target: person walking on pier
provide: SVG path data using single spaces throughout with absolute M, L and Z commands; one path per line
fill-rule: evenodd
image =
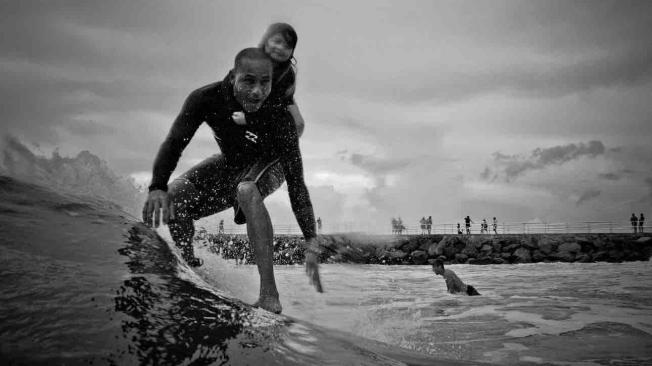
M 639 218 L 638 223 L 639 233 L 643 233 L 645 217 L 644 217 L 643 213 L 641 213 Z
M 497 225 L 498 225 L 496 217 L 493 217 L 493 223 L 492 223 L 494 234 L 498 235 L 497 234 Z

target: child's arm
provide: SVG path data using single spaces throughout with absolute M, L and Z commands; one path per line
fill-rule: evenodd
M 288 106 L 287 108 L 290 113 L 291 114 L 297 129 L 297 133 L 300 138 L 302 136 L 305 127 L 305 123 L 303 118 L 296 103 Z

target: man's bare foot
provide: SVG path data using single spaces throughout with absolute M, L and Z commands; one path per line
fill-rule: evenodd
M 282 312 L 282 307 L 280 302 L 277 297 L 261 297 L 258 301 L 253 304 L 254 307 L 258 307 L 274 313 L 279 314 Z

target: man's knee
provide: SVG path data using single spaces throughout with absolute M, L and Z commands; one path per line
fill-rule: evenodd
M 240 182 L 237 188 L 237 198 L 240 205 L 243 206 L 254 203 L 260 202 L 262 201 L 260 193 L 257 186 L 255 182 L 251 181 Z

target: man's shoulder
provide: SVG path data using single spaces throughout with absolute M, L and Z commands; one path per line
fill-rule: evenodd
M 217 81 L 198 88 L 189 93 L 185 103 L 186 107 L 192 109 L 208 107 L 209 106 L 214 107 L 220 105 L 219 101 L 227 102 L 228 100 L 227 93 L 225 89 L 226 87 L 222 81 Z
M 189 99 L 198 100 L 202 100 L 206 98 L 212 98 L 218 96 L 225 95 L 225 86 L 223 81 L 218 81 L 203 86 L 196 89 L 192 91 L 189 95 Z

